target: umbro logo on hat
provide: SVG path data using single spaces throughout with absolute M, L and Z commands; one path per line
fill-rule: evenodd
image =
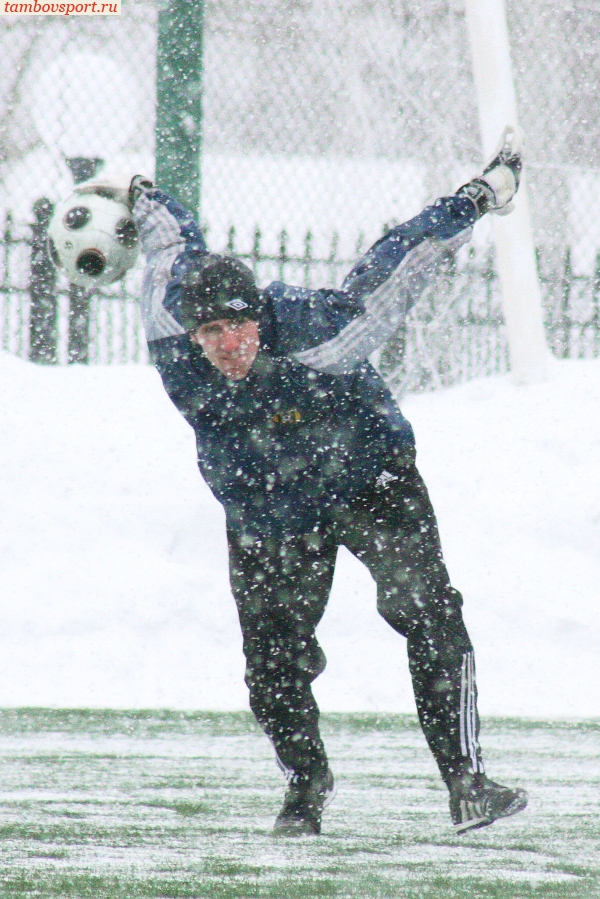
M 193 331 L 208 321 L 235 318 L 260 320 L 263 308 L 263 298 L 257 286 L 253 271 L 237 258 L 215 254 L 208 254 L 198 259 L 182 278 L 182 289 L 180 310 L 181 322 L 186 331 Z
M 241 298 L 237 297 L 224 304 L 225 306 L 229 307 L 238 312 L 249 307 L 249 303 L 244 302 Z

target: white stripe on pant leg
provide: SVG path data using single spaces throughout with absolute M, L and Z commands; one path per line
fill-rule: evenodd
M 474 653 L 472 653 L 473 677 L 474 692 L 473 701 L 473 723 L 474 741 L 476 753 L 477 765 L 476 770 L 480 773 L 485 773 L 485 771 L 481 755 L 477 732 L 477 695 L 476 672 Z
M 470 755 L 474 773 L 478 771 L 476 732 L 475 719 L 475 692 L 474 661 L 473 654 L 471 651 L 468 655 L 469 662 L 468 663 L 469 674 L 468 678 L 469 686 L 468 730 L 469 735 Z
M 477 773 L 479 769 L 477 735 L 477 714 L 476 707 L 477 695 L 475 669 L 474 654 L 471 652 L 471 676 L 472 684 L 471 717 L 472 715 L 471 725 L 473 745 L 473 767 Z
M 275 747 L 274 741 L 270 738 L 269 739 L 273 746 L 275 753 L 276 764 L 283 773 L 288 781 L 290 781 L 294 775 L 294 770 L 286 765 L 281 758 Z
M 462 755 L 470 759 L 472 767 L 474 773 L 483 773 L 483 766 L 478 757 L 478 744 L 476 732 L 476 686 L 474 656 L 473 651 L 463 654 L 461 670 L 461 682 L 460 711 L 459 715 L 461 751 Z
M 460 732 L 461 753 L 465 758 L 468 754 L 466 740 L 465 715 L 466 693 L 467 684 L 466 673 L 467 655 L 463 653 L 461 671 L 461 687 L 459 712 Z
M 477 734 L 477 717 L 476 700 L 477 696 L 475 663 L 474 658 L 474 654 L 472 651 L 468 654 L 469 658 L 469 677 L 468 675 L 469 688 L 468 732 L 470 736 L 470 752 L 474 773 L 484 773 L 483 765 L 479 758 Z
M 468 685 L 467 712 L 467 729 L 469 750 L 473 771 L 477 772 L 477 759 L 475 743 L 473 710 L 474 706 L 473 683 L 472 653 L 467 653 Z

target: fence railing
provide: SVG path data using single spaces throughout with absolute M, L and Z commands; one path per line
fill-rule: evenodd
M 37 201 L 30 225 L 16 224 L 8 213 L 0 237 L 0 348 L 42 364 L 106 364 L 147 362 L 148 355 L 137 303 L 141 277 L 141 262 L 119 284 L 91 293 L 70 285 L 55 272 L 47 258 L 45 232 L 50 212 L 47 201 Z M 460 250 L 421 300 L 404 325 L 379 353 L 377 364 L 397 391 L 415 391 L 456 384 L 478 376 L 505 373 L 509 368 L 508 351 L 492 248 L 472 248 Z M 548 344 L 556 357 L 586 358 L 600 356 L 600 252 L 592 275 L 574 273 L 569 247 L 565 247 L 560 277 L 544 276 L 544 249 L 537 251 L 543 295 Z M 311 231 L 306 232 L 302 253 L 291 254 L 286 230 L 280 233 L 277 252 L 263 252 L 261 229 L 255 228 L 248 252 L 238 250 L 238 236 L 232 226 L 224 251 L 238 255 L 252 267 L 260 285 L 276 280 L 307 286 L 337 287 L 364 248 L 364 239 L 359 235 L 353 259 L 340 258 L 335 232 L 327 256 L 314 256 Z

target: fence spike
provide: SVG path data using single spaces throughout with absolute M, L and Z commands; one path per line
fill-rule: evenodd
M 285 263 L 288 259 L 287 250 L 287 246 L 288 236 L 287 232 L 285 228 L 283 228 L 280 233 L 280 237 L 279 258 L 281 263 Z
M 311 229 L 309 228 L 306 233 L 304 242 L 305 246 L 304 259 L 309 263 L 312 259 L 312 241 L 313 237 Z
M 231 255 L 235 254 L 235 244 L 236 230 L 234 225 L 232 224 L 228 231 L 228 238 L 226 248 L 226 252 Z
M 339 241 L 339 235 L 336 229 L 335 231 L 334 229 L 332 237 L 330 252 L 328 260 L 329 264 L 332 265 L 335 263 L 338 249 Z
M 280 235 L 280 242 L 278 258 L 279 268 L 278 275 L 279 279 L 283 281 L 285 277 L 285 266 L 289 258 L 288 256 L 287 249 L 288 234 L 285 228 L 282 228 Z
M 252 255 L 254 259 L 258 260 L 261 254 L 260 246 L 262 235 L 261 231 L 258 225 L 256 225 L 254 230 Z
M 3 244 L 4 242 L 3 286 L 10 287 L 10 246 L 12 242 L 12 226 L 13 222 L 12 213 L 9 209 L 6 214 L 4 234 Z
M 600 251 L 596 257 L 592 288 L 592 317 L 591 321 L 593 331 L 594 351 L 597 355 L 600 342 Z
M 562 292 L 559 325 L 559 338 L 562 344 L 561 353 L 561 358 L 568 358 L 570 346 L 569 308 L 572 278 L 571 249 L 568 245 L 565 252 L 562 285 Z
M 305 237 L 304 262 L 304 284 L 306 288 L 311 286 L 310 270 L 312 261 L 312 241 L 313 237 L 310 227 L 306 233 Z
M 594 310 L 597 311 L 600 300 L 600 252 L 598 252 L 596 256 L 592 288 L 593 294 Z

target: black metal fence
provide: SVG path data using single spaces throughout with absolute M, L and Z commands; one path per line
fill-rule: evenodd
M 141 264 L 135 267 L 122 282 L 92 294 L 70 284 L 55 272 L 46 253 L 46 229 L 52 206 L 43 198 L 34 205 L 29 225 L 16 225 L 8 213 L 0 235 L 0 348 L 40 364 L 89 364 L 146 363 L 147 349 L 137 306 L 141 276 Z M 480 376 L 505 373 L 509 366 L 507 341 L 501 308 L 492 247 L 462 249 L 420 301 L 405 325 L 381 351 L 376 362 L 397 391 L 417 391 L 455 384 Z M 574 272 L 570 248 L 565 248 L 560 268 L 554 255 L 548 259 L 543 248 L 538 250 L 538 265 L 543 292 L 547 340 L 555 357 L 586 358 L 600 356 L 600 252 L 592 275 Z M 338 256 L 337 235 L 333 234 L 328 255 L 320 257 L 313 255 L 311 231 L 306 234 L 302 254 L 290 254 L 286 231 L 281 231 L 277 253 L 263 253 L 261 231 L 255 230 L 249 252 L 238 251 L 236 231 L 231 227 L 225 251 L 237 254 L 252 266 L 261 285 L 276 279 L 307 286 L 338 286 L 364 247 L 360 236 L 352 260 Z

